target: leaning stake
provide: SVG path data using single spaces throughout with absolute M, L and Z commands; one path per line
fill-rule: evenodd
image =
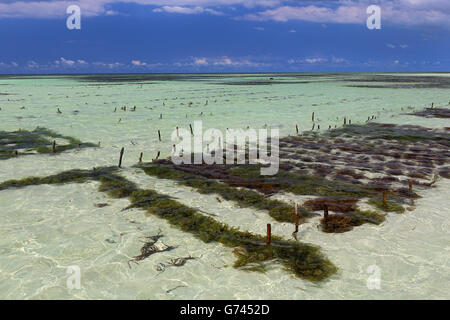
M 266 244 L 269 245 L 270 245 L 271 241 L 271 224 L 269 224 L 271 223 L 267 224 L 267 233 Z
M 124 148 L 122 148 L 120 152 L 120 155 L 118 167 L 121 168 L 123 155 L 124 153 Z

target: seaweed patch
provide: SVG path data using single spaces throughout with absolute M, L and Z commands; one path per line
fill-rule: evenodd
M 281 201 L 269 199 L 264 195 L 254 191 L 246 189 L 239 189 L 235 187 L 224 184 L 213 179 L 209 179 L 195 174 L 178 170 L 179 166 L 173 166 L 167 161 L 162 160 L 149 164 L 143 164 L 138 166 L 147 174 L 161 178 L 174 180 L 183 185 L 191 187 L 195 189 L 200 193 L 205 194 L 217 194 L 226 200 L 233 201 L 242 207 L 250 207 L 262 210 L 267 210 L 270 216 L 276 220 L 282 222 L 295 222 L 294 208 L 290 205 Z M 305 222 L 307 218 L 314 216 L 313 213 L 303 208 L 300 208 L 301 223 Z
M 13 132 L 0 131 L 0 160 L 3 160 L 18 156 L 40 153 L 59 153 L 73 149 L 95 147 L 95 144 L 83 142 L 71 136 L 65 136 L 45 128 L 38 127 L 32 131 L 25 130 L 11 131 Z M 67 144 L 56 144 L 54 139 L 66 140 Z
M 337 272 L 337 268 L 321 253 L 319 247 L 307 244 L 291 241 L 287 241 L 273 235 L 271 244 L 267 246 L 265 237 L 231 227 L 180 203 L 170 197 L 158 193 L 152 190 L 139 190 L 135 184 L 121 176 L 113 173 L 118 167 L 108 167 L 91 170 L 73 170 L 46 177 L 32 177 L 19 180 L 12 180 L 0 183 L 0 190 L 44 184 L 54 184 L 74 182 L 82 183 L 91 180 L 100 181 L 99 191 L 105 192 L 113 198 L 119 198 L 128 197 L 131 203 L 129 208 L 140 208 L 167 221 L 171 225 L 183 231 L 191 234 L 205 243 L 217 242 L 227 247 L 242 247 L 234 266 L 237 268 L 256 263 L 257 264 L 274 260 L 278 261 L 289 271 L 301 278 L 314 282 L 325 280 L 332 275 Z M 134 262 L 140 261 L 161 250 L 169 251 L 175 247 L 167 246 L 163 248 L 155 247 L 156 238 L 152 237 L 144 243 L 140 255 L 133 258 Z M 261 271 L 257 268 L 253 271 Z

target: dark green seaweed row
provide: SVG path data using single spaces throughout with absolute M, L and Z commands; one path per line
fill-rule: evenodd
M 179 166 L 169 167 L 160 162 L 149 164 L 143 164 L 136 166 L 143 169 L 146 174 L 159 178 L 175 180 L 177 183 L 194 188 L 199 192 L 203 194 L 220 194 L 224 199 L 232 201 L 243 207 L 252 207 L 263 210 L 267 210 L 270 216 L 276 220 L 282 222 L 295 222 L 295 217 L 292 206 L 280 201 L 267 199 L 264 195 L 254 191 L 242 188 L 240 189 L 228 186 L 225 184 L 190 173 L 179 170 Z M 368 223 L 379 225 L 385 220 L 385 215 L 374 211 L 361 210 L 355 207 L 347 215 L 350 219 L 352 226 L 359 226 L 363 224 Z M 307 218 L 313 216 L 313 212 L 305 208 L 299 207 L 299 211 L 301 218 L 299 222 L 301 223 L 305 222 Z M 398 204 L 390 203 L 388 207 L 382 206 L 382 201 L 379 205 L 374 198 L 371 204 L 384 209 L 389 209 Z M 397 205 L 402 209 L 404 207 Z
M 38 127 L 32 131 L 24 130 L 13 131 L 13 132 L 0 131 L 0 160 L 8 159 L 15 156 L 14 153 L 15 150 L 21 150 L 19 155 L 38 153 L 53 153 L 52 146 L 53 141 L 49 139 L 64 139 L 68 141 L 68 144 L 62 145 L 56 145 L 55 153 L 58 153 L 72 149 L 79 148 L 95 147 L 95 145 L 91 143 L 85 143 L 71 136 L 65 136 L 45 128 Z M 22 151 L 23 148 L 26 151 Z
M 205 178 L 200 176 L 182 171 L 156 163 L 152 164 L 138 165 L 147 174 L 158 178 L 174 180 L 178 183 L 195 189 L 202 194 L 218 194 L 226 200 L 235 202 L 242 207 L 250 207 L 262 210 L 267 210 L 271 217 L 280 222 L 295 222 L 296 219 L 293 206 L 281 201 L 269 199 L 264 195 L 252 190 L 232 187 L 212 179 Z M 315 214 L 303 208 L 299 208 L 298 212 L 300 217 L 299 222 L 301 223 L 305 222 L 307 218 L 314 216 Z
M 386 212 L 392 212 L 403 213 L 404 209 L 402 205 L 391 200 L 384 205 L 383 201 L 379 200 L 380 196 L 380 192 L 372 188 L 365 186 L 354 185 L 340 181 L 335 180 L 331 180 L 316 176 L 312 176 L 302 175 L 282 170 L 277 174 L 273 176 L 262 177 L 259 173 L 260 169 L 256 166 L 250 166 L 237 166 L 231 170 L 233 175 L 255 179 L 264 179 L 269 182 L 277 184 L 279 188 L 287 192 L 300 195 L 309 195 L 331 197 L 337 197 L 341 196 L 359 199 L 366 197 L 370 198 L 369 203 L 377 208 Z M 401 199 L 391 192 L 388 193 L 392 199 L 400 201 Z

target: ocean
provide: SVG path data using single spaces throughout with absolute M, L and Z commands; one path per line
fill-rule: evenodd
M 319 216 L 300 225 L 298 240 L 318 246 L 339 270 L 326 280 L 317 283 L 296 277 L 277 263 L 271 263 L 264 274 L 233 268 L 234 256 L 231 249 L 215 242 L 206 243 L 172 226 L 165 220 L 136 208 L 124 210 L 130 203 L 126 198 L 113 199 L 98 191 L 99 182 L 36 185 L 23 188 L 10 188 L 0 191 L 0 299 L 348 299 L 450 299 L 450 221 L 450 180 L 442 178 L 431 188 L 420 190 L 420 199 L 415 200 L 415 210 L 401 214 L 389 213 L 381 225 L 365 224 L 345 233 L 325 233 L 318 230 Z M 273 234 L 287 239 L 291 238 L 292 224 L 275 220 L 264 210 L 238 206 L 232 201 L 218 200 L 216 194 L 201 194 L 172 180 L 147 176 L 134 166 L 143 152 L 143 161 L 170 156 L 173 146 L 171 136 L 177 127 L 187 129 L 196 121 L 201 121 L 204 129 L 213 128 L 224 132 L 228 129 L 262 128 L 279 129 L 281 137 L 295 136 L 297 125 L 300 132 L 311 132 L 313 111 L 315 131 L 319 136 L 330 128 L 342 128 L 344 117 L 356 125 L 365 125 L 369 116 L 373 122 L 403 125 L 417 125 L 443 131 L 449 124 L 446 118 L 420 117 L 409 115 L 426 107 L 446 108 L 450 102 L 450 73 L 443 73 L 325 74 L 208 74 L 58 75 L 0 76 L 0 131 L 33 130 L 38 126 L 94 144 L 91 148 L 77 148 L 56 154 L 44 153 L 0 159 L 0 182 L 32 176 L 48 176 L 67 170 L 117 165 L 121 148 L 125 150 L 120 174 L 143 188 L 151 188 L 228 225 L 265 236 L 267 223 L 271 223 Z M 139 253 L 145 238 L 160 232 L 162 245 L 175 246 L 174 250 L 155 254 L 137 264 L 127 262 Z M 300 202 L 312 197 L 281 193 L 271 198 Z M 180 267 L 167 265 L 171 258 L 195 257 Z M 73 270 L 79 270 L 79 286 L 69 286 Z M 375 288 L 369 284 L 375 275 L 380 284 Z

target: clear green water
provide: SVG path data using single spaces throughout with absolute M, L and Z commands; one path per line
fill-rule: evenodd
M 230 249 L 216 244 L 205 244 L 175 229 L 156 217 L 148 217 L 138 210 L 120 211 L 128 205 L 128 200 L 113 200 L 98 192 L 96 183 L 41 186 L 0 192 L 1 221 L 0 226 L 0 298 L 9 299 L 71 298 L 144 299 L 283 299 L 450 298 L 450 291 L 446 285 L 450 279 L 449 246 L 450 181 L 443 179 L 432 189 L 424 191 L 415 211 L 400 215 L 391 214 L 381 226 L 365 225 L 345 234 L 324 234 L 318 231 L 316 219 L 300 227 L 299 240 L 319 245 L 340 270 L 338 274 L 318 285 L 295 278 L 275 264 L 266 274 L 244 272 L 230 267 L 235 259 Z M 204 129 L 251 128 L 279 128 L 282 136 L 295 134 L 295 124 L 302 130 L 311 130 L 311 112 L 323 131 L 330 126 L 342 126 L 344 116 L 356 123 L 364 123 L 368 116 L 375 115 L 378 122 L 422 125 L 434 128 L 449 127 L 448 120 L 416 117 L 403 114 L 430 105 L 447 106 L 450 100 L 449 88 L 440 84 L 448 82 L 449 74 L 422 74 L 382 75 L 397 78 L 395 83 L 388 81 L 368 82 L 374 74 L 356 74 L 324 75 L 212 75 L 191 77 L 179 76 L 166 80 L 153 76 L 132 81 L 127 77 L 112 82 L 107 79 L 62 76 L 30 77 L 0 77 L 0 130 L 34 129 L 38 125 L 90 142 L 101 142 L 101 148 L 75 150 L 57 155 L 36 155 L 0 161 L 0 181 L 23 178 L 32 175 L 44 176 L 65 170 L 117 164 L 120 147 L 125 147 L 123 175 L 145 187 L 176 197 L 179 201 L 217 216 L 220 221 L 258 233 L 264 233 L 266 223 L 271 222 L 273 233 L 290 238 L 292 226 L 271 220 L 266 212 L 239 208 L 227 200 L 220 203 L 212 196 L 202 195 L 172 182 L 149 177 L 130 167 L 137 162 L 140 152 L 144 152 L 144 160 L 150 160 L 161 150 L 161 157 L 169 156 L 171 149 L 170 135 L 176 126 L 187 128 L 196 120 L 202 120 Z M 157 233 L 159 228 L 165 235 L 163 243 L 180 246 L 175 251 L 157 254 L 130 269 L 126 261 L 138 254 L 142 244 L 139 237 Z M 67 266 L 78 265 L 81 271 L 81 289 L 67 289 Z M 171 257 L 198 256 L 179 268 L 172 267 L 161 273 L 156 270 L 157 263 L 166 263 Z M 381 274 L 381 289 L 369 290 L 365 283 L 370 275 L 366 269 L 372 265 L 379 266 Z M 407 88 L 389 88 L 390 84 L 404 84 Z M 378 85 L 375 89 L 350 85 Z M 157 130 L 161 130 L 163 142 L 158 142 Z M 104 208 L 95 207 L 96 203 L 110 203 Z M 135 105 L 136 112 L 129 111 Z M 126 105 L 127 111 L 119 110 Z

